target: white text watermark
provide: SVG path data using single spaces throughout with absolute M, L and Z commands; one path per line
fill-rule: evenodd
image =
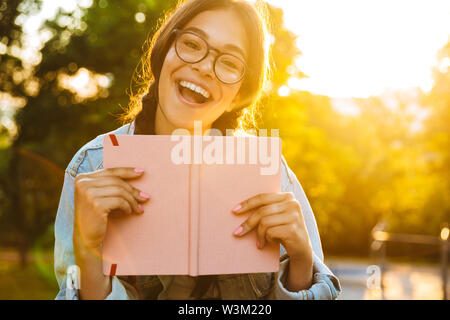
M 272 175 L 278 173 L 280 162 L 278 151 L 280 148 L 279 129 L 271 129 L 271 137 L 267 137 L 267 129 L 260 129 L 258 137 L 256 137 L 256 130 L 248 130 L 249 135 L 243 139 L 233 139 L 233 130 L 227 128 L 225 139 L 215 139 L 214 136 L 221 136 L 220 130 L 216 129 L 210 129 L 206 131 L 208 135 L 202 136 L 202 121 L 194 121 L 194 135 L 191 139 L 190 132 L 186 129 L 180 129 L 174 130 L 171 136 L 171 141 L 179 142 L 172 148 L 171 155 L 171 159 L 174 164 L 252 164 L 266 165 L 260 169 L 261 175 Z M 262 137 L 268 139 L 258 139 Z M 206 141 L 206 146 L 203 145 Z M 270 144 L 270 151 L 268 150 Z

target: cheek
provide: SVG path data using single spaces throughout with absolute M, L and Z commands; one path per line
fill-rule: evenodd
M 178 59 L 177 58 L 175 52 L 174 54 L 174 50 L 170 49 L 167 54 L 162 67 L 160 77 L 160 81 L 165 82 L 171 81 L 170 80 L 170 76 L 173 71 L 177 68 L 179 67 Z
M 240 84 L 236 84 L 238 85 L 226 86 L 222 89 L 223 95 L 222 104 L 226 107 L 233 103 L 233 101 L 237 95 L 239 91 L 240 87 Z
M 171 80 L 172 82 L 171 76 L 174 71 L 181 66 L 179 61 L 174 50 L 170 49 L 167 54 L 162 67 L 160 76 L 159 81 L 159 96 L 162 103 L 166 98 L 172 96 L 168 93 L 170 92 Z
M 167 53 L 165 60 L 163 64 L 163 70 L 165 66 L 166 68 L 167 69 L 171 69 L 176 68 L 179 64 L 180 66 L 181 62 L 178 58 L 176 54 L 175 50 L 172 46 Z

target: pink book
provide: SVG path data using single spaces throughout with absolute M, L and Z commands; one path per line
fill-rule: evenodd
M 260 193 L 280 192 L 281 139 L 277 137 L 191 136 L 148 135 L 106 135 L 104 141 L 103 168 L 122 167 L 136 167 L 144 169 L 145 173 L 138 179 L 128 180 L 133 186 L 151 195 L 151 199 L 144 203 L 144 214 L 109 218 L 106 235 L 102 246 L 104 275 L 192 275 L 274 272 L 279 270 L 279 244 L 267 245 L 261 250 L 256 247 L 256 230 L 238 238 L 233 235 L 234 230 L 248 218 L 249 214 L 236 215 L 230 211 L 237 204 Z

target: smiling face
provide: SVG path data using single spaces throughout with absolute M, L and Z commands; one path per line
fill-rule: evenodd
M 201 120 L 204 130 L 210 128 L 213 122 L 225 112 L 233 110 L 233 100 L 238 99 L 238 94 L 243 80 L 233 84 L 226 84 L 218 80 L 214 72 L 214 60 L 218 53 L 211 50 L 206 58 L 199 62 L 191 64 L 180 59 L 176 53 L 175 40 L 168 52 L 162 67 L 159 83 L 159 105 L 156 113 L 155 128 L 157 134 L 170 134 L 177 128 L 193 129 L 195 120 Z M 247 62 L 248 49 L 248 40 L 245 33 L 245 28 L 238 15 L 231 10 L 213 10 L 203 12 L 194 17 L 182 30 L 188 30 L 202 37 L 212 47 L 224 53 L 229 53 Z

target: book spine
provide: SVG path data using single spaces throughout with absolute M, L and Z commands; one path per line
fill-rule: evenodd
M 189 187 L 189 204 L 190 202 L 189 214 L 189 273 L 190 276 L 198 276 L 199 244 L 199 224 L 200 202 L 200 164 L 190 164 Z

